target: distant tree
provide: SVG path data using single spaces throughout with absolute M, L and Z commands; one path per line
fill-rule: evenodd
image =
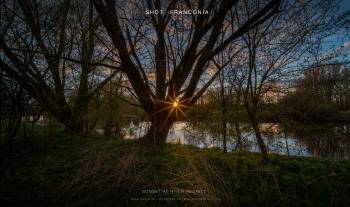
M 303 77 L 298 80 L 295 87 L 297 88 L 297 93 L 303 93 L 308 94 L 309 98 L 314 99 L 318 104 L 322 104 L 327 105 L 339 110 L 350 110 L 350 80 L 350 71 L 349 67 L 345 64 L 339 63 L 334 63 L 332 64 L 325 64 L 312 66 L 303 73 Z

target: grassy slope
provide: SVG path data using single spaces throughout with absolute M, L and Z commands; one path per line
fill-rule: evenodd
M 258 154 L 245 152 L 224 154 L 217 149 L 203 150 L 188 146 L 172 145 L 166 145 L 162 152 L 149 152 L 139 147 L 138 141 L 115 140 L 73 136 L 68 136 L 58 132 L 55 137 L 50 139 L 39 136 L 25 144 L 18 144 L 13 151 L 1 150 L 0 177 L 0 206 L 7 206 L 183 206 L 350 206 L 350 161 L 336 161 L 329 159 L 306 158 L 271 155 L 271 163 L 263 165 L 260 160 Z M 173 190 L 178 189 L 177 193 L 145 193 L 145 190 L 156 190 L 154 189 Z M 201 193 L 181 193 L 182 189 L 201 190 Z M 165 198 L 172 199 L 171 201 L 159 201 Z

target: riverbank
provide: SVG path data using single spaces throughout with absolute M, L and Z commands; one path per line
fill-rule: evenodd
M 189 206 L 348 206 L 350 202 L 350 161 L 338 161 L 330 159 L 320 158 L 290 157 L 271 154 L 269 164 L 263 164 L 258 153 L 242 152 L 236 152 L 224 154 L 218 149 L 199 149 L 195 147 L 179 145 L 167 144 L 161 152 L 151 152 L 141 147 L 137 140 L 122 140 L 86 137 L 67 135 L 62 132 L 56 132 L 53 137 L 49 138 L 43 133 L 23 141 L 19 141 L 12 150 L 1 149 L 0 183 L 1 189 L 0 194 L 1 206 L 151 206 L 181 206 L 185 204 Z

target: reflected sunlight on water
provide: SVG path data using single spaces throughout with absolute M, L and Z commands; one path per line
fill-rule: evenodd
M 311 127 L 302 125 L 302 127 L 289 126 L 285 126 L 275 123 L 261 123 L 260 127 L 264 140 L 270 152 L 288 155 L 307 156 L 313 156 L 332 157 L 338 159 L 350 159 L 350 125 L 332 126 L 327 126 L 323 127 L 315 126 Z M 193 145 L 202 148 L 208 148 L 217 147 L 222 148 L 222 140 L 221 123 L 187 122 L 176 122 L 170 130 L 167 139 L 167 143 L 178 144 Z M 145 135 L 150 126 L 150 122 L 142 122 L 136 123 L 131 122 L 128 126 L 122 129 L 122 133 L 125 139 L 136 139 Z M 243 144 L 246 150 L 256 152 L 260 151 L 255 139 L 255 135 L 247 123 L 239 123 L 239 131 L 243 140 Z M 237 139 L 238 135 L 233 123 L 227 123 L 227 135 L 228 139 L 227 144 L 228 151 L 234 151 L 237 147 Z

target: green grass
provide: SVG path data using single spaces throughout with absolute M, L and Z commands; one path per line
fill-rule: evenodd
M 25 141 L 17 141 L 14 149 L 10 150 L 6 149 L 1 149 L 0 184 L 0 206 L 7 206 L 350 206 L 350 161 L 338 161 L 330 159 L 293 157 L 282 156 L 271 154 L 269 164 L 262 163 L 259 154 L 246 152 L 223 154 L 219 149 L 208 149 L 204 150 L 189 146 L 167 144 L 161 152 L 150 151 L 141 147 L 138 141 L 107 139 L 66 135 L 62 132 L 55 132 L 54 137 L 49 138 L 43 132 Z M 155 190 L 164 190 L 161 194 Z

